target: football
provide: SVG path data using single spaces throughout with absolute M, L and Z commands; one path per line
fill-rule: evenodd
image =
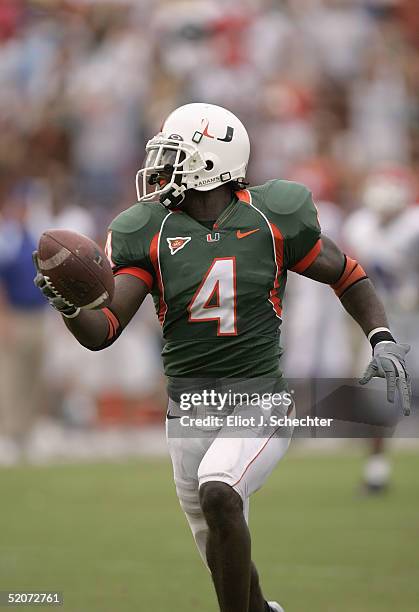
M 110 305 L 114 294 L 114 280 L 112 270 L 107 258 L 102 248 L 89 238 L 81 234 L 67 230 L 53 229 L 44 232 L 41 237 L 38 248 L 38 258 L 40 270 L 49 280 L 55 291 L 62 297 L 76 306 L 81 308 L 92 309 L 102 308 Z

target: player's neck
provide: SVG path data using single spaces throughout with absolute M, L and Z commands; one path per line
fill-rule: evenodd
M 198 221 L 207 221 L 216 220 L 227 206 L 229 205 L 232 199 L 232 195 L 231 186 L 227 185 L 223 185 L 218 188 L 207 192 L 201 192 L 194 190 L 187 191 L 182 210 Z

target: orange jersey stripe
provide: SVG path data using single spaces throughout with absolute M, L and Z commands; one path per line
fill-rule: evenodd
M 239 200 L 247 204 L 249 204 L 251 200 L 251 198 L 250 194 L 248 190 L 243 189 L 243 190 L 236 191 L 235 194 Z
M 160 271 L 158 255 L 159 233 L 156 233 L 153 238 L 150 245 L 150 258 L 156 274 L 158 288 L 159 290 L 159 308 L 158 317 L 161 324 L 163 324 L 166 312 L 167 312 L 167 306 L 163 298 L 163 285 Z
M 313 263 L 320 253 L 322 248 L 322 242 L 320 238 L 308 253 L 296 264 L 290 269 L 293 271 L 301 274 Z
M 123 274 L 127 274 L 138 278 L 144 282 L 147 286 L 150 292 L 154 281 L 152 275 L 147 271 L 143 269 L 136 267 L 126 267 L 118 270 L 115 274 L 117 276 Z
M 282 306 L 281 301 L 278 295 L 279 286 L 280 286 L 279 280 L 282 272 L 283 266 L 284 243 L 282 234 L 278 227 L 274 223 L 269 223 L 274 238 L 275 250 L 275 255 L 277 270 L 274 282 L 274 286 L 270 292 L 269 299 L 276 313 L 280 318 L 282 315 Z

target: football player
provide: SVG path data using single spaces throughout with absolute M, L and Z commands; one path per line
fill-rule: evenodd
M 374 376 L 386 378 L 389 401 L 399 392 L 406 415 L 409 411 L 409 388 L 405 365 L 407 346 L 399 343 L 391 335 L 384 309 L 360 264 L 346 256 L 332 241 L 322 234 L 310 191 L 301 184 L 273 179 L 264 185 L 248 188 L 245 179 L 250 149 L 247 130 L 234 114 L 213 104 L 195 103 L 177 108 L 165 121 L 160 132 L 146 144 L 145 166 L 137 173 L 138 202 L 115 219 L 110 227 L 106 250 L 114 271 L 116 287 L 112 305 L 99 311 L 81 310 L 51 296 L 47 281 L 38 273 L 36 282 L 63 316 L 68 329 L 82 345 L 94 351 L 104 349 L 115 341 L 137 311 L 148 292 L 152 293 L 165 340 L 162 356 L 168 381 L 169 401 L 167 436 L 178 497 L 189 523 L 201 556 L 211 572 L 221 612 L 281 612 L 280 604 L 265 601 L 251 557 L 250 537 L 247 522 L 250 495 L 262 486 L 288 448 L 290 433 L 266 436 L 256 426 L 236 437 L 222 435 L 225 426 L 216 424 L 205 431 L 197 424 L 187 433 L 181 431 L 182 409 L 181 401 L 184 390 L 227 389 L 236 381 L 275 379 L 277 389 L 287 388 L 279 368 L 279 335 L 286 278 L 289 270 L 331 285 L 346 310 L 359 323 L 372 345 L 373 357 L 361 382 L 366 383 Z M 199 401 L 192 406 L 192 416 L 212 416 L 218 408 Z M 246 409 L 239 403 L 228 410 Z
M 409 169 L 393 162 L 386 162 L 378 165 L 367 175 L 361 196 L 362 207 L 350 215 L 343 227 L 343 238 L 351 255 L 361 259 L 366 270 L 383 302 L 394 333 L 402 337 L 409 337 L 410 344 L 413 348 L 410 366 L 416 372 L 418 367 L 419 325 L 418 307 L 419 303 L 419 209 L 415 204 L 415 187 L 413 177 Z M 374 494 L 388 491 L 391 474 L 391 463 L 385 452 L 385 438 L 376 438 L 371 441 L 371 453 L 365 464 L 361 492 Z

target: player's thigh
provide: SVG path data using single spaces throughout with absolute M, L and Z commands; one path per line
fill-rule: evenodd
M 211 444 L 217 432 L 213 432 L 210 436 L 205 436 L 202 431 L 181 427 L 178 418 L 173 416 L 178 413 L 178 407 L 176 403 L 169 399 L 168 414 L 172 417 L 166 419 L 166 436 L 169 453 L 172 463 L 174 479 L 178 497 L 182 506 L 195 506 L 198 501 L 198 468 L 204 456 Z
M 277 431 L 269 437 L 246 436 L 230 438 L 220 436 L 216 438 L 201 461 L 198 472 L 199 486 L 210 481 L 219 481 L 227 483 L 238 492 L 244 503 L 248 497 L 262 486 L 287 451 L 290 443 L 290 434 L 285 437 L 282 432 Z

